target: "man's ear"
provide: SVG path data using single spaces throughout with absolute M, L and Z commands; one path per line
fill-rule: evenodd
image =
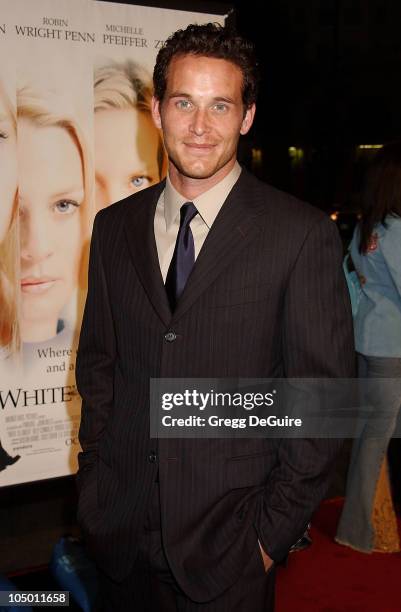
M 244 118 L 241 125 L 240 134 L 243 135 L 247 134 L 251 127 L 252 126 L 256 110 L 256 106 L 257 105 L 253 104 L 246 110 Z
M 160 101 L 153 96 L 152 95 L 151 106 L 152 117 L 155 124 L 158 129 L 161 129 L 161 124 L 160 105 Z

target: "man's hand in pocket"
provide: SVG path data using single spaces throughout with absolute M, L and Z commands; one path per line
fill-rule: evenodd
M 258 539 L 258 542 L 260 549 L 266 573 L 268 572 L 273 564 L 273 560 L 269 557 L 262 547 Z

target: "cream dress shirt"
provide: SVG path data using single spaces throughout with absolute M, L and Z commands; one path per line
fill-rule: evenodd
M 161 194 L 156 207 L 154 222 L 154 230 L 159 263 L 163 279 L 165 281 L 174 250 L 180 223 L 180 208 L 188 200 L 174 188 L 168 175 L 165 188 Z M 241 168 L 237 161 L 230 173 L 216 185 L 192 201 L 199 212 L 190 223 L 190 225 L 194 240 L 195 254 L 196 259 L 211 228 L 213 223 L 229 193 L 240 176 Z

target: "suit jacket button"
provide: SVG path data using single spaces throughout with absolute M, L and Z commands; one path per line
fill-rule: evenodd
M 149 462 L 154 463 L 156 463 L 157 459 L 157 455 L 156 452 L 152 451 L 151 451 L 148 457 Z
M 173 342 L 176 340 L 177 336 L 175 332 L 171 331 L 168 331 L 164 336 L 164 337 L 167 342 Z

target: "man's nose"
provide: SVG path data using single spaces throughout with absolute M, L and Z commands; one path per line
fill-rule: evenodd
M 203 109 L 197 108 L 192 117 L 192 122 L 190 126 L 191 131 L 198 136 L 200 136 L 209 131 L 210 128 L 208 116 L 207 109 Z

